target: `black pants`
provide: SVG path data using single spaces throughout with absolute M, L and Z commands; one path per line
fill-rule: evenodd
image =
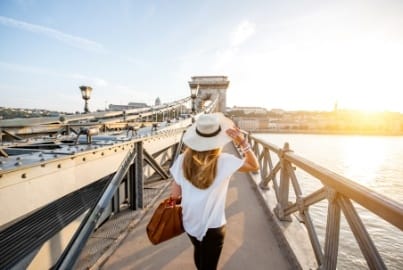
M 226 229 L 224 224 L 224 226 L 217 228 L 210 228 L 207 232 L 202 241 L 199 241 L 194 237 L 188 234 L 189 237 L 194 247 L 194 261 L 196 266 L 198 270 L 213 270 L 217 269 L 219 259 L 222 249 L 224 241 Z

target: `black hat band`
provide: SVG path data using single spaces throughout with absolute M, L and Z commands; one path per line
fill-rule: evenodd
M 217 130 L 212 133 L 203 133 L 198 130 L 196 126 L 196 130 L 195 130 L 198 135 L 204 137 L 213 137 L 217 135 L 221 132 L 221 126 L 219 126 Z

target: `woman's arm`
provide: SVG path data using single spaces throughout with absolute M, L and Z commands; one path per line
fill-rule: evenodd
M 244 135 L 239 128 L 231 128 L 227 130 L 227 134 L 232 138 L 234 143 L 239 146 L 244 155 L 244 164 L 237 170 L 240 172 L 251 172 L 258 171 L 259 169 L 259 164 L 257 159 L 249 144 L 246 139 Z
M 246 147 L 247 150 L 244 151 L 243 152 L 242 148 L 244 148 L 242 145 L 241 147 L 241 151 L 242 149 L 244 156 L 244 164 L 237 170 L 240 172 L 254 172 L 258 171 L 260 166 L 254 153 L 250 148 L 249 143 Z
M 176 199 L 182 198 L 181 197 L 181 187 L 174 181 L 172 181 L 171 188 L 171 198 Z

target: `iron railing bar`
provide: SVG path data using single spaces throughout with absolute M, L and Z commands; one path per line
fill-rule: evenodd
M 308 208 L 306 208 L 303 213 L 302 216 L 304 220 L 305 228 L 306 226 L 308 234 L 315 256 L 315 257 L 318 263 L 318 265 L 321 265 L 323 261 L 323 254 L 321 246 L 311 217 Z
M 6 129 L 2 128 L 2 133 L 3 133 L 11 137 L 16 140 L 21 140 L 19 141 L 23 140 L 23 138 L 11 132 L 10 132 Z
M 184 143 L 183 145 L 183 137 L 185 132 L 183 130 L 181 137 L 179 141 L 176 145 L 175 147 L 176 147 L 174 151 L 173 150 L 173 155 L 171 159 L 170 167 L 172 166 L 179 155 L 181 154 Z
M 334 192 L 329 200 L 327 218 L 325 238 L 325 248 L 324 254 L 323 269 L 327 269 L 332 270 L 336 269 L 337 263 L 338 252 L 339 244 L 340 224 L 340 220 L 341 212 L 340 208 L 336 201 L 337 193 Z
M 276 164 L 274 168 L 271 168 L 269 175 L 265 176 L 265 178 L 263 178 L 263 184 L 261 185 L 266 185 L 271 181 L 269 180 L 274 180 L 275 175 L 277 174 L 281 167 L 280 161 L 279 160 L 277 164 Z
M 303 201 L 302 202 L 305 208 L 307 208 L 312 205 L 326 198 L 326 192 L 325 188 L 322 188 L 312 193 L 306 197 L 302 197 L 299 199 Z M 289 215 L 295 212 L 299 209 L 298 204 L 297 202 L 296 202 L 292 204 L 284 210 L 285 215 Z
M 299 185 L 298 180 L 296 176 L 293 168 L 290 163 L 286 163 L 286 169 L 290 177 L 292 185 L 293 185 L 294 191 L 296 196 L 302 196 L 302 191 L 300 186 Z
M 260 163 L 261 171 L 260 169 L 261 175 L 261 179 L 267 180 L 266 179 L 266 178 L 268 175 L 269 174 L 268 169 L 268 152 L 266 151 L 264 151 L 263 161 L 261 165 Z M 271 179 L 267 179 L 268 180 L 267 183 L 263 183 L 267 181 L 262 182 L 263 185 L 267 185 L 270 180 Z M 271 167 L 270 170 L 271 172 Z
M 155 172 L 156 172 L 162 177 L 165 179 L 168 179 L 169 177 L 169 176 L 165 171 L 151 155 L 144 149 L 143 152 L 145 161 L 153 168 Z
M 299 199 L 303 201 L 302 202 L 305 208 L 307 208 L 312 205 L 323 200 L 324 199 L 326 199 L 326 190 L 323 186 L 321 189 L 319 189 L 316 191 L 305 197 L 300 196 L 302 197 Z M 295 212 L 300 208 L 298 208 L 298 204 L 299 203 L 295 202 L 285 209 L 284 212 L 285 215 L 289 215 Z
M 134 201 L 135 209 L 142 208 L 143 208 L 144 204 L 143 192 L 144 182 L 144 162 L 143 149 L 144 149 L 142 140 L 141 142 L 136 143 L 136 150 L 137 154 L 134 160 L 134 184 L 132 192 L 133 192 L 135 196 Z
M 260 166 L 262 166 L 264 161 L 264 157 L 265 151 L 261 150 L 263 151 L 259 152 L 257 157 L 260 163 Z
M 273 175 L 272 179 L 273 185 L 274 190 L 277 202 L 279 199 L 279 186 L 277 178 L 277 173 L 276 171 Z M 279 165 L 280 167 L 280 164 Z
M 99 219 L 103 213 L 118 187 L 128 170 L 136 155 L 136 149 L 130 149 L 122 163 L 120 164 L 119 168 L 108 185 L 98 201 L 83 221 L 59 259 L 53 269 L 73 269 L 76 262 L 89 237 L 93 231 Z
M 310 194 L 309 195 L 304 197 L 304 205 L 307 207 L 312 205 L 320 201 L 321 201 L 326 198 L 326 191 L 325 187 L 323 187 L 319 189 Z
M 338 202 L 354 235 L 356 239 L 370 269 L 387 269 L 383 261 L 383 260 L 373 242 L 360 218 L 353 205 L 349 199 L 344 196 L 340 196 Z
M 280 152 L 280 168 L 281 166 L 280 173 L 280 180 L 279 193 L 279 197 L 278 202 L 275 208 L 275 212 L 278 217 L 281 221 L 291 221 L 291 217 L 287 215 L 285 215 L 284 211 L 289 205 L 289 187 L 290 177 L 286 168 L 288 166 L 285 164 L 289 162 L 283 158 L 282 159 L 282 155 Z

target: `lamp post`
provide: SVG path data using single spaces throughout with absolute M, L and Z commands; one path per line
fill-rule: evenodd
M 84 113 L 88 113 L 90 112 L 88 106 L 88 101 L 90 98 L 92 90 L 92 87 L 86 86 L 82 86 L 78 87 L 80 88 L 82 96 L 83 99 L 85 100 Z
M 192 113 L 194 116 L 196 112 L 195 101 L 196 98 L 199 90 L 199 85 L 194 85 L 196 86 L 192 86 L 190 90 L 191 90 L 192 107 Z

